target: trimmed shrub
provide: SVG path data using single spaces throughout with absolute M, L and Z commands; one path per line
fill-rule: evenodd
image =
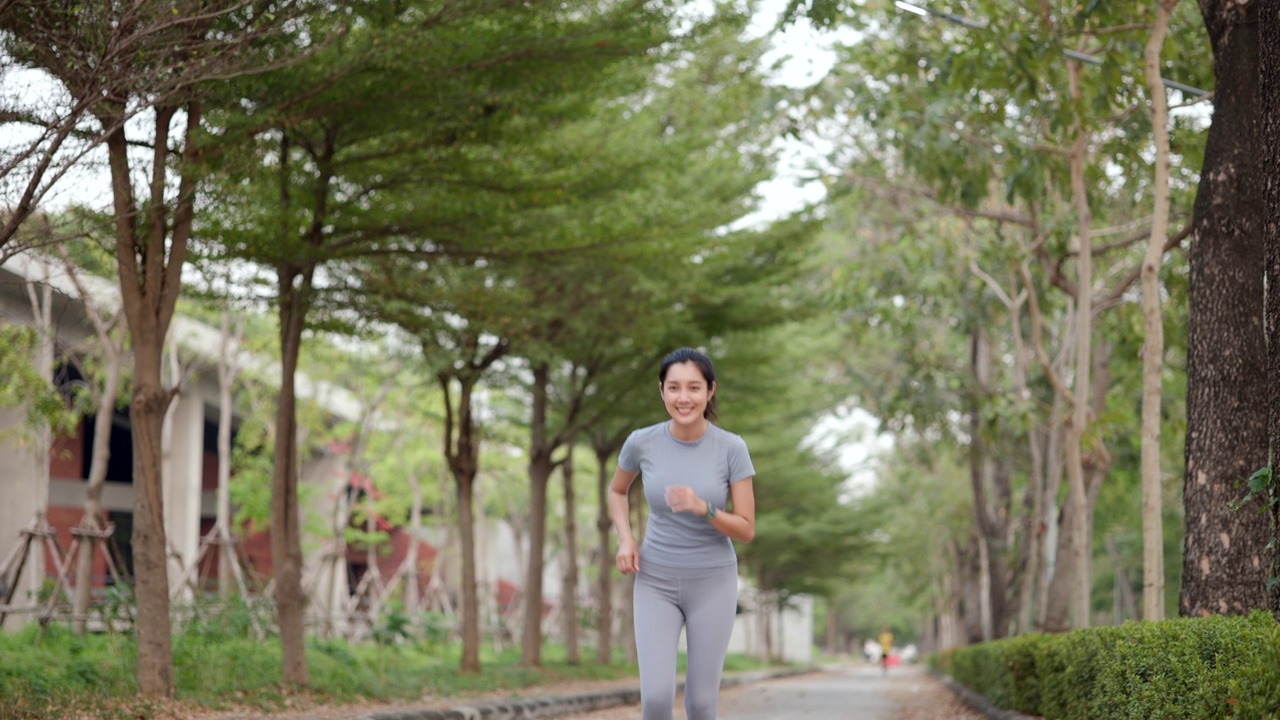
M 1280 720 L 1280 627 L 1269 613 L 1258 612 L 1246 617 L 1179 618 L 1153 623 L 1130 622 L 1118 627 L 1094 628 L 1056 635 L 1033 634 L 952 650 L 931 660 L 934 666 L 1002 708 L 1054 720 L 1185 720 L 1207 718 L 1239 718 L 1247 720 Z

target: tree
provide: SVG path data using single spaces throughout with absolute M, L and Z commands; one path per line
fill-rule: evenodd
M 1267 354 L 1267 405 L 1269 462 L 1267 467 L 1265 492 L 1258 492 L 1265 505 L 1270 505 L 1272 539 L 1270 549 L 1268 580 L 1272 613 L 1280 619 L 1280 556 L 1277 547 L 1280 524 L 1280 494 L 1277 490 L 1277 480 L 1280 476 L 1276 452 L 1280 447 L 1280 293 L 1268 292 L 1265 299 L 1265 327 Z M 1261 131 L 1265 142 L 1262 164 L 1263 168 L 1276 168 L 1280 162 L 1280 20 L 1268 5 L 1268 10 L 1260 13 L 1260 31 L 1259 44 Z M 1280 282 L 1280 184 L 1273 181 L 1263 184 L 1264 214 L 1262 227 L 1266 262 L 1265 269 L 1266 288 L 1276 288 Z
M 1255 181 L 1266 172 L 1259 149 L 1264 143 L 1259 122 L 1259 4 L 1202 0 L 1200 7 L 1214 57 L 1214 108 L 1194 210 L 1194 227 L 1189 251 L 1190 279 L 1188 343 L 1186 464 L 1183 493 L 1185 508 L 1185 543 L 1179 612 L 1183 615 L 1240 614 L 1268 606 L 1266 548 L 1273 534 L 1267 515 L 1231 509 L 1245 493 L 1244 480 L 1268 462 L 1267 419 L 1257 408 L 1256 398 L 1268 396 L 1264 308 L 1263 183 Z
M 642 365 L 630 378 L 621 381 L 634 389 L 615 393 L 620 399 L 611 408 L 609 413 L 594 425 L 590 433 L 590 445 L 596 461 L 596 483 L 597 578 L 596 595 L 597 635 L 596 662 L 603 665 L 612 662 L 612 648 L 614 605 L 613 579 L 616 566 L 612 540 L 612 522 L 608 512 L 607 495 L 612 477 L 610 461 L 620 449 L 627 436 L 634 428 L 642 426 L 650 414 L 652 399 L 643 392 L 644 387 L 652 387 L 652 380 L 656 378 L 659 360 L 649 365 Z
M 1151 99 L 1151 110 L 1155 158 L 1153 219 L 1147 253 L 1142 266 L 1141 276 L 1144 310 L 1142 433 L 1143 541 L 1143 619 L 1159 620 L 1164 618 L 1164 570 L 1160 460 L 1160 416 L 1164 345 L 1159 273 L 1167 231 L 1169 208 L 1169 163 L 1168 100 L 1160 73 L 1160 59 L 1172 9 L 1178 0 L 1162 0 L 1157 3 L 1155 20 L 1144 55 L 1147 83 Z
M 500 338 L 483 345 L 478 333 L 464 334 L 456 347 L 457 359 L 440 365 L 436 375 L 445 399 L 444 450 L 445 458 L 456 485 L 462 552 L 463 657 L 459 668 L 464 672 L 478 672 L 480 668 L 479 650 L 480 636 L 475 561 L 474 485 L 479 470 L 480 440 L 477 424 L 474 393 L 478 382 L 509 351 L 509 344 Z M 440 357 L 442 347 L 424 344 L 424 353 L 429 357 Z M 457 388 L 457 400 L 453 400 L 455 383 Z
M 261 42 L 286 28 L 303 2 L 284 2 L 270 8 L 245 0 L 182 0 L 162 6 L 131 3 L 71 5 L 13 1 L 0 19 L 11 55 L 24 65 L 47 72 L 73 100 L 78 111 L 92 116 L 105 141 L 111 178 L 117 265 L 133 351 L 133 392 L 131 410 L 136 475 L 133 541 L 138 617 L 148 619 L 138 625 L 137 689 L 146 695 L 173 695 L 172 658 L 161 474 L 161 421 L 177 389 L 165 387 L 161 378 L 162 351 L 178 297 L 191 231 L 201 150 L 200 131 L 210 80 L 257 71 L 277 62 L 258 53 Z M 142 201 L 138 198 L 129 122 L 142 106 L 148 109 L 150 165 Z
M 594 114 L 577 121 L 530 127 L 522 142 L 504 142 L 482 150 L 503 175 L 485 182 L 508 190 L 492 213 L 468 226 L 474 257 L 447 247 L 455 259 L 440 257 L 415 270 L 410 263 L 391 265 L 370 277 L 421 277 L 395 287 L 421 287 L 422 321 L 396 319 L 409 325 L 446 322 L 440 312 L 510 343 L 527 374 L 529 399 L 530 555 L 526 571 L 523 662 L 540 663 L 542 598 L 541 586 L 547 483 L 573 437 L 602 412 L 599 386 L 614 366 L 628 366 L 637 346 L 607 342 L 621 311 L 637 321 L 659 306 L 669 310 L 690 288 L 674 287 L 674 294 L 654 289 L 670 276 L 664 271 L 647 278 L 628 264 L 653 269 L 677 253 L 681 264 L 697 266 L 699 248 L 722 253 L 733 241 L 705 237 L 745 213 L 753 186 L 763 177 L 763 136 L 772 128 L 740 121 L 744 111 L 758 112 L 759 78 L 739 71 L 754 64 L 759 49 L 736 44 L 743 18 L 729 12 L 693 33 L 699 44 L 681 44 L 660 54 L 671 64 L 672 90 L 649 92 L 642 85 L 653 73 L 650 57 L 619 67 L 601 97 L 582 93 Z M 476 299 L 468 282 L 483 282 L 486 296 Z M 706 87 L 721 89 L 713 101 L 707 98 Z M 472 203 L 491 202 L 481 194 Z
M 964 17 L 935 14 L 927 20 L 894 10 L 882 15 L 849 12 L 847 2 L 791 2 L 790 12 L 804 12 L 821 24 L 843 23 L 893 28 L 847 49 L 830 81 L 833 113 L 844 114 L 845 142 L 866 154 L 845 176 L 888 192 L 912 193 L 934 201 L 966 222 L 975 250 L 976 272 L 1009 313 L 1030 315 L 1033 337 L 1022 339 L 1001 331 L 1004 345 L 1034 361 L 1005 379 L 1034 390 L 1042 379 L 1048 381 L 1064 414 L 1045 414 L 1045 430 L 997 420 L 1001 432 L 1048 432 L 1051 443 L 1061 443 L 1070 493 L 1059 534 L 1059 548 L 1046 558 L 1054 569 L 1054 590 L 1018 596 L 1030 602 L 1041 596 L 1047 628 L 1060 629 L 1089 622 L 1092 544 L 1089 516 L 1112 455 L 1091 425 L 1106 411 L 1105 377 L 1088 380 L 1103 364 L 1109 346 L 1096 328 L 1097 313 L 1117 306 L 1139 274 L 1132 240 L 1101 240 L 1127 226 L 1145 227 L 1151 184 L 1143 156 L 1150 138 L 1149 114 L 1133 112 L 1146 103 L 1128 57 L 1150 11 L 1126 6 L 1089 5 L 1052 12 L 991 2 L 968 5 Z M 1196 142 L 1185 119 L 1175 124 L 1175 183 L 1191 180 L 1185 169 L 1196 158 Z M 1027 487 L 1033 513 L 1054 513 L 1056 476 L 1037 469 Z M 1051 467 L 1056 457 L 1029 443 L 1037 465 Z M 1172 57 L 1194 57 L 1194 45 L 1179 44 Z M 1001 534 L 990 526 L 982 532 L 987 545 Z M 1012 333 L 1026 333 L 1026 320 L 1009 323 Z M 998 250 L 1014 234 L 1017 253 Z M 1062 292 L 1051 307 L 1046 302 L 1049 287 Z M 1176 243 L 1176 233 L 1162 239 L 1162 253 Z M 1026 550 L 1039 539 L 1025 534 Z M 999 396 L 986 395 L 985 403 L 1000 402 Z M 1031 557 L 1014 565 L 1031 567 Z M 986 392 L 970 380 L 974 393 Z
M 653 46 L 663 34 L 666 8 L 605 5 L 566 9 L 554 3 L 513 4 L 498 0 L 440 7 L 431 2 L 361 6 L 348 35 L 309 64 L 287 69 L 236 89 L 246 112 L 225 117 L 229 143 L 221 153 L 233 179 L 222 191 L 251 209 L 241 217 L 216 216 L 219 240 L 228 254 L 270 268 L 279 318 L 282 376 L 274 484 L 273 554 L 277 573 L 277 606 L 285 647 L 285 678 L 294 683 L 306 683 L 296 504 L 297 466 L 292 424 L 293 380 L 303 333 L 316 323 L 342 321 L 341 310 L 352 303 L 345 278 L 364 260 L 402 257 L 411 267 L 456 253 L 473 259 L 493 251 L 512 250 L 523 230 L 509 225 L 511 200 L 550 190 L 546 183 L 513 184 L 510 163 L 500 151 L 582 112 L 616 61 Z

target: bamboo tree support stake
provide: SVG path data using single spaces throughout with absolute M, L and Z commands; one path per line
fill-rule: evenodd
M 4 622 L 8 614 L 15 609 L 11 605 L 29 556 L 33 552 L 32 545 L 36 545 L 37 550 L 44 548 L 53 558 L 60 574 L 63 569 L 61 548 L 57 540 L 56 532 L 47 522 L 43 511 L 37 511 L 31 522 L 20 533 L 20 538 L 15 544 L 5 562 L 0 578 L 5 581 L 3 601 L 0 605 L 0 625 Z M 36 538 L 42 538 L 43 542 L 37 542 Z
M 219 561 L 227 563 L 236 582 L 242 601 L 248 606 L 251 601 L 241 562 L 235 549 L 236 543 L 224 527 L 216 523 L 209 532 L 201 538 L 199 551 L 193 561 L 187 567 L 171 591 L 171 600 L 176 601 L 185 589 L 190 589 L 194 596 L 199 593 L 199 567 L 211 548 L 213 548 Z M 251 613 L 250 618 L 255 637 L 264 637 L 264 633 L 255 615 Z
M 117 586 L 126 585 L 119 571 L 117 563 L 108 548 L 114 533 L 114 524 L 109 523 L 101 530 L 80 526 L 72 527 L 71 532 L 73 538 L 66 555 L 65 561 L 57 562 L 58 572 L 53 589 L 39 617 L 41 629 L 38 637 L 42 637 L 45 628 L 50 621 L 54 619 L 59 596 L 65 592 L 68 586 L 69 574 L 79 553 L 87 552 L 92 554 L 96 549 L 102 553 L 110 575 Z M 81 618 L 73 612 L 63 616 L 75 620 L 87 620 L 88 616 Z M 68 595 L 67 602 L 73 606 L 75 600 Z M 104 615 L 104 623 L 110 623 Z M 56 534 L 53 540 L 56 548 Z M 133 622 L 133 612 L 129 619 Z M 50 528 L 50 533 L 55 532 Z

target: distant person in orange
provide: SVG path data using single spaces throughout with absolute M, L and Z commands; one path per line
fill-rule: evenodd
M 889 666 L 889 659 L 894 640 L 894 636 L 889 626 L 885 625 L 881 629 L 878 639 L 881 649 L 881 656 L 880 661 L 883 672 L 887 674 Z

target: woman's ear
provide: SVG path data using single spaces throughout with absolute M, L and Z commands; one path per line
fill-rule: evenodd
M 710 385 L 708 396 L 708 400 L 714 397 L 715 392 L 717 388 L 717 384 L 713 381 Z

